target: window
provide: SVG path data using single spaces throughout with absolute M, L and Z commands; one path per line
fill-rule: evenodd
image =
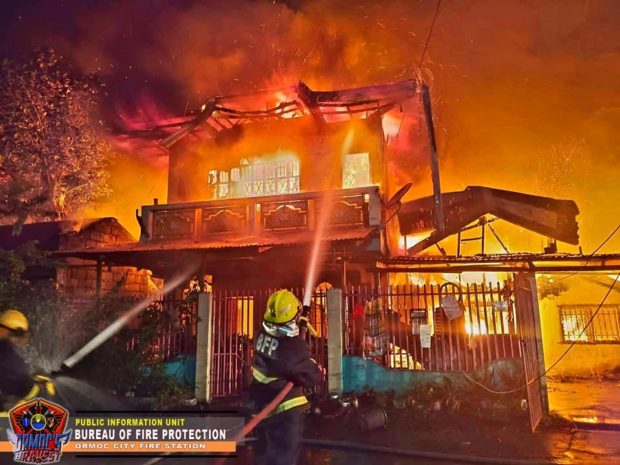
M 226 171 L 220 171 L 220 175 L 217 194 L 217 198 L 225 198 L 229 196 L 229 173 Z
M 342 181 L 342 188 L 348 188 L 363 187 L 371 185 L 371 181 L 369 157 L 369 153 L 358 153 L 354 154 L 349 154 L 345 155 L 343 166 Z
M 293 156 L 285 156 L 274 162 L 259 160 L 251 163 L 246 159 L 242 159 L 239 167 L 233 168 L 229 171 L 209 170 L 207 182 L 211 189 L 212 197 L 216 199 L 240 197 L 248 197 L 294 193 L 300 191 L 300 162 Z
M 559 309 L 564 342 L 604 343 L 615 342 L 620 342 L 620 305 L 603 305 L 596 314 L 598 305 L 560 305 Z M 586 329 L 586 326 L 592 318 L 592 321 Z

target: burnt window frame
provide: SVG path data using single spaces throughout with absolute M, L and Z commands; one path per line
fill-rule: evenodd
M 569 304 L 565 305 L 558 305 L 559 312 L 558 315 L 560 325 L 561 339 L 562 343 L 573 344 L 620 344 L 620 304 L 609 304 L 601 305 L 599 310 L 591 324 L 586 329 L 583 333 L 584 339 L 571 339 L 571 336 L 577 336 L 582 332 L 584 327 L 590 320 L 599 307 L 599 305 L 593 304 Z M 567 332 L 564 320 L 571 317 L 579 322 L 576 329 L 571 332 Z

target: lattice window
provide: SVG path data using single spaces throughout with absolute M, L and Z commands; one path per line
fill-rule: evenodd
M 217 198 L 227 198 L 229 195 L 229 173 L 225 171 L 220 171 L 220 176 L 217 193 Z
M 251 164 L 246 158 L 241 161 L 240 167 L 233 168 L 229 171 L 209 170 L 207 183 L 210 187 L 212 197 L 216 199 L 239 197 L 250 197 L 294 193 L 300 191 L 300 164 L 298 160 L 292 157 L 287 157 L 272 163 L 259 160 Z
M 273 195 L 277 193 L 276 184 L 276 169 L 274 165 L 270 164 L 265 166 L 265 174 L 264 187 L 264 191 L 266 195 Z
M 349 154 L 345 155 L 344 159 L 342 177 L 342 188 L 349 188 L 362 187 L 371 185 L 371 177 L 370 168 L 369 153 L 357 153 L 355 154 Z
M 603 343 L 616 343 L 620 342 L 620 305 L 603 305 L 597 313 L 598 305 L 563 305 L 559 306 L 563 337 L 564 342 Z M 589 320 L 593 321 L 588 325 Z
M 230 173 L 226 171 L 211 170 L 208 172 L 207 183 L 212 197 L 216 199 L 227 198 L 230 196 Z
M 299 162 L 294 159 L 286 159 L 278 162 L 276 166 L 277 186 L 277 194 L 282 194 L 295 192 L 299 192 Z

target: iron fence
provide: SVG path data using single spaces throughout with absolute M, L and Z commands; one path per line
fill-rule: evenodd
M 414 370 L 455 371 L 472 371 L 496 359 L 521 357 L 516 327 L 514 303 L 511 290 L 507 285 L 493 284 L 469 284 L 462 286 L 445 283 L 416 286 L 406 285 L 380 289 L 369 287 L 350 287 L 343 292 L 345 353 L 373 359 L 387 368 Z M 251 367 L 254 354 L 254 338 L 259 331 L 268 298 L 276 289 L 213 289 L 212 299 L 213 322 L 212 333 L 211 392 L 215 398 L 238 394 L 248 386 L 251 380 Z M 196 354 L 196 332 L 197 300 L 184 300 L 163 300 L 156 302 L 164 315 L 163 324 L 154 344 L 157 360 L 168 361 L 180 355 Z M 316 336 L 307 336 L 311 356 L 321 365 L 327 368 L 327 295 L 325 290 L 316 290 L 311 299 L 310 321 L 317 332 Z M 134 350 L 139 340 L 139 333 L 128 343 L 128 350 Z M 441 306 L 458 305 L 459 311 L 451 313 Z M 304 289 L 294 287 L 293 292 L 303 299 Z M 327 387 L 322 382 L 315 390 L 323 393 Z M 423 344 L 425 331 L 430 338 Z
M 256 289 L 252 290 L 234 289 L 213 289 L 213 340 L 211 380 L 212 384 L 212 396 L 217 397 L 230 396 L 238 393 L 247 387 L 251 380 L 251 368 L 254 355 L 254 337 L 260 330 L 268 298 L 277 289 Z M 306 336 L 312 357 L 322 366 L 327 366 L 326 295 L 324 291 L 314 293 L 311 302 L 310 321 L 317 333 L 316 337 Z M 304 297 L 303 288 L 291 289 L 297 296 Z M 317 389 L 324 389 L 322 383 Z
M 196 351 L 196 332 L 197 300 L 190 297 L 189 299 L 163 299 L 154 301 L 150 304 L 151 308 L 161 312 L 156 336 L 150 343 L 149 349 L 152 353 L 155 360 L 160 361 L 169 361 L 179 356 L 194 355 Z M 133 336 L 128 340 L 127 351 L 137 350 L 144 335 L 142 329 L 136 328 Z
M 472 371 L 496 359 L 520 357 L 520 347 L 516 331 L 512 291 L 507 285 L 493 284 L 469 284 L 461 286 L 450 283 L 441 284 L 391 286 L 381 290 L 367 287 L 353 287 L 345 290 L 345 309 L 348 323 L 345 327 L 345 350 L 347 354 L 372 358 L 386 367 L 396 369 L 448 371 Z M 446 311 L 442 306 L 449 304 L 453 307 L 452 311 Z
M 607 343 L 620 343 L 620 305 L 614 304 L 609 304 L 600 306 L 594 305 L 559 305 L 563 341 L 567 342 L 594 343 L 592 344 Z

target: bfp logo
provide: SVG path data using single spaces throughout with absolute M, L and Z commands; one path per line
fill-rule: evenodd
M 19 463 L 30 464 L 58 463 L 62 454 L 62 446 L 67 444 L 71 438 L 72 430 L 65 431 L 69 417 L 68 411 L 59 405 L 44 399 L 37 398 L 14 407 L 9 413 L 10 426 L 12 431 L 8 431 L 10 441 L 13 445 L 14 461 Z

